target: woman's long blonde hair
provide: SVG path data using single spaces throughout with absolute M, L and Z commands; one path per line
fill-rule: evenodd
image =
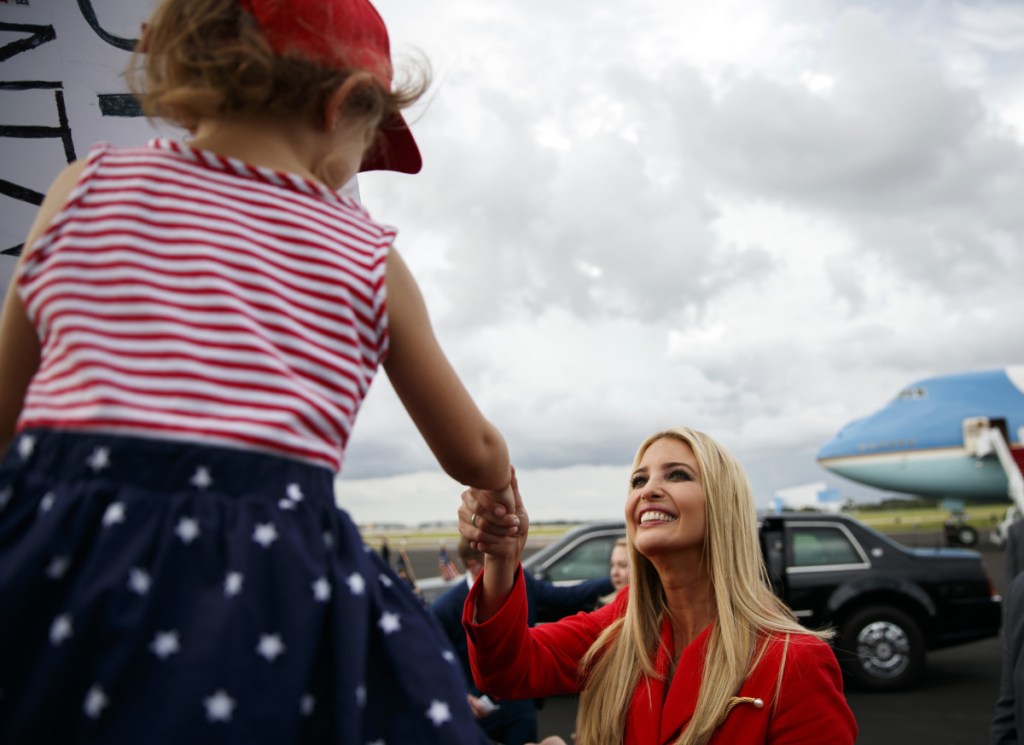
M 703 560 L 707 566 L 716 619 L 708 638 L 704 668 L 695 711 L 675 745 L 705 745 L 727 712 L 730 700 L 760 660 L 765 646 L 758 641 L 766 635 L 810 634 L 827 640 L 831 631 L 810 631 L 800 626 L 784 603 L 772 592 L 759 544 L 756 511 L 752 491 L 742 467 L 728 451 L 704 433 L 680 426 L 653 434 L 640 445 L 631 470 L 636 469 L 650 444 L 667 437 L 688 444 L 696 457 L 704 487 L 707 526 Z M 625 615 L 603 631 L 580 663 L 580 673 L 585 679 L 577 719 L 577 742 L 581 745 L 600 745 L 623 742 L 626 716 L 641 674 L 657 678 L 654 663 L 660 642 L 660 628 L 668 606 L 656 567 L 629 542 L 630 564 L 629 602 Z

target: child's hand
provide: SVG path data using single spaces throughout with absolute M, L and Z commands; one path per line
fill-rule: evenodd
M 488 495 L 492 502 L 495 503 L 495 509 L 497 510 L 498 506 L 503 507 L 506 515 L 515 513 L 515 495 L 513 489 L 513 484 L 515 480 L 515 471 L 514 466 L 510 466 L 510 480 L 507 486 L 500 490 L 494 490 L 482 492 Z
M 526 542 L 528 531 L 529 519 L 518 490 L 518 484 L 513 467 L 511 481 L 508 487 L 498 492 L 468 488 L 462 495 L 463 504 L 458 511 L 460 533 L 476 548 L 491 556 L 518 562 Z

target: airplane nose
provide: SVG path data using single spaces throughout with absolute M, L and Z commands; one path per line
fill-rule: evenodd
M 854 455 L 857 451 L 857 439 L 854 435 L 858 426 L 865 419 L 861 418 L 848 423 L 834 436 L 825 442 L 819 449 L 816 455 L 816 459 L 819 463 L 824 460 Z

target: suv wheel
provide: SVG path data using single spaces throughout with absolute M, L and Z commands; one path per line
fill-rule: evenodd
M 965 547 L 972 547 L 976 545 L 978 541 L 978 533 L 973 527 L 965 525 L 958 527 L 956 535 L 959 545 Z
M 904 687 L 915 681 L 923 672 L 925 661 L 925 647 L 924 638 L 917 624 L 909 615 L 898 609 L 884 606 L 869 606 L 856 611 L 846 619 L 840 630 L 837 652 L 842 666 L 852 680 L 862 687 L 874 690 L 890 690 Z

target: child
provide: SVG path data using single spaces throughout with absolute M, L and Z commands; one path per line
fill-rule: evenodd
M 0 323 L 0 561 L 0 742 L 197 743 L 459 743 L 480 741 L 464 696 L 457 659 L 428 613 L 372 550 L 366 550 L 349 516 L 334 506 L 333 483 L 357 412 L 378 365 L 383 365 L 401 400 L 447 474 L 479 489 L 503 489 L 511 478 L 503 437 L 479 412 L 437 345 L 417 286 L 392 245 L 395 233 L 336 191 L 360 169 L 418 171 L 419 152 L 399 112 L 423 90 L 392 92 L 389 44 L 384 24 L 367 0 L 164 0 L 143 30 L 144 57 L 134 59 L 135 89 L 148 114 L 184 126 L 192 135 L 186 144 L 160 138 L 141 148 L 97 147 L 55 179 L 28 237 Z

